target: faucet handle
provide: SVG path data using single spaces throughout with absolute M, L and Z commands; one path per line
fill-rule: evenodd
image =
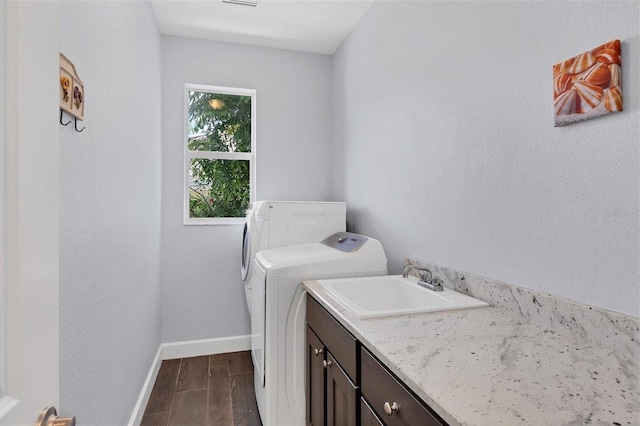
M 443 285 L 443 281 L 442 279 L 438 277 L 434 277 L 432 280 L 432 283 L 437 286 L 441 286 L 440 287 Z
M 421 281 L 428 283 L 431 283 L 432 281 L 432 276 L 430 272 L 426 271 L 420 271 L 419 276 Z

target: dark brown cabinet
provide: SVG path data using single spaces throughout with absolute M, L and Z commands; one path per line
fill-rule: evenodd
M 356 369 L 357 340 L 324 309 L 315 300 L 307 298 L 307 315 L 306 372 L 307 426 L 357 426 L 359 388 L 355 381 Z
M 311 297 L 307 297 L 306 370 L 307 426 L 446 426 L 446 423 L 400 381 L 325 309 Z

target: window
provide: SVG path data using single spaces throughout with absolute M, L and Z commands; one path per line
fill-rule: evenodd
M 186 85 L 185 96 L 186 119 L 185 124 L 185 177 L 184 224 L 240 224 L 244 222 L 245 212 L 255 198 L 255 151 L 256 95 L 255 90 L 195 85 Z

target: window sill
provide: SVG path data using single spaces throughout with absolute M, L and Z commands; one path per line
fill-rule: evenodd
M 221 225 L 244 225 L 246 221 L 246 217 L 241 217 L 237 218 L 184 218 L 184 226 L 199 225 L 203 225 L 207 226 L 212 225 L 216 226 Z

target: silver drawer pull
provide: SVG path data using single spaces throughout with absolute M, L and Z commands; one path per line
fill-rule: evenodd
M 332 364 L 333 363 L 329 360 L 330 361 L 324 360 L 323 362 L 323 366 L 325 369 L 331 366 Z
M 318 348 L 314 349 L 314 354 L 315 356 L 319 356 L 319 355 L 323 354 L 323 350 L 322 348 L 318 349 L 316 349 Z
M 397 403 L 392 401 L 391 405 L 389 402 L 385 402 L 383 408 L 386 415 L 390 416 L 399 411 L 399 407 Z

